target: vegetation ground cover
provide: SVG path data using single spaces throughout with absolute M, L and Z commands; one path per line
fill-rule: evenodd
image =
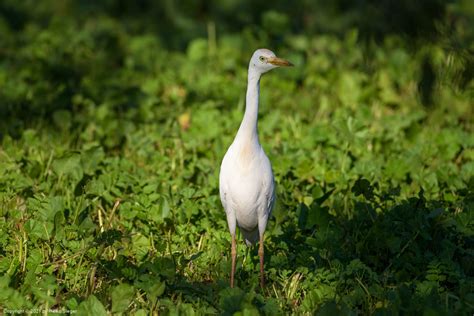
M 474 309 L 474 172 L 473 95 L 474 81 L 469 76 L 469 60 L 437 41 L 426 41 L 414 48 L 402 35 L 391 34 L 378 41 L 365 41 L 361 28 L 343 28 L 340 32 L 284 33 L 291 20 L 291 10 L 286 14 L 271 10 L 262 15 L 261 23 L 235 32 L 230 21 L 226 32 L 219 33 L 219 23 L 207 23 L 204 35 L 172 43 L 133 15 L 123 17 L 111 9 L 89 16 L 89 9 L 47 0 L 39 7 L 8 1 L 0 5 L 0 134 L 0 305 L 4 312 L 19 310 L 73 310 L 83 314 L 235 314 L 391 314 L 424 312 L 431 315 L 471 314 Z M 242 242 L 238 245 L 237 288 L 229 289 L 230 238 L 218 193 L 219 164 L 238 128 L 244 109 L 247 63 L 254 49 L 269 46 L 297 66 L 262 78 L 259 126 L 260 139 L 272 163 L 277 185 L 277 204 L 266 237 L 266 288 L 259 288 L 257 249 L 247 249 Z M 225 1 L 218 8 L 226 12 Z

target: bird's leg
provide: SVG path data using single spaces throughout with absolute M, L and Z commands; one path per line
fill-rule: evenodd
M 263 233 L 260 237 L 258 254 L 260 259 L 260 285 L 263 290 L 264 286 L 264 242 Z
M 236 247 L 235 234 L 232 235 L 231 252 L 232 261 L 231 272 L 230 287 L 233 288 L 234 286 L 234 276 L 235 272 L 236 256 Z

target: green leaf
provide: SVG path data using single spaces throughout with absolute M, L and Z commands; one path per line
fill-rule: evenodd
M 159 297 L 164 293 L 166 286 L 165 282 L 161 281 L 158 277 L 149 275 L 141 275 L 136 282 L 135 285 L 139 288 L 145 291 L 149 296 L 151 298 L 155 299 Z
M 368 200 L 372 199 L 374 195 L 373 192 L 373 188 L 368 180 L 364 179 L 358 179 L 354 184 L 351 191 L 357 196 L 362 195 Z
M 58 110 L 53 113 L 53 121 L 56 126 L 61 130 L 63 131 L 67 131 L 70 129 L 72 122 L 72 117 L 70 112 L 65 110 Z
M 107 312 L 102 304 L 94 295 L 90 295 L 86 300 L 79 304 L 79 306 L 77 311 L 78 315 L 88 315 L 103 316 L 107 316 Z
M 99 168 L 99 167 L 103 162 L 105 155 L 103 148 L 98 146 L 94 146 L 82 152 L 81 157 L 81 162 L 84 173 L 90 175 L 94 174 Z
M 331 216 L 330 216 L 328 212 L 330 210 L 326 207 L 322 207 L 318 204 L 313 204 L 311 208 L 308 213 L 308 216 L 306 226 L 309 229 L 315 225 L 318 225 L 319 228 L 325 228 L 329 226 Z
M 133 251 L 137 260 L 141 260 L 147 255 L 150 248 L 150 242 L 148 238 L 140 234 L 132 235 L 132 239 Z
M 207 41 L 206 39 L 196 39 L 192 41 L 188 47 L 187 52 L 188 58 L 193 61 L 199 61 L 207 57 L 208 52 Z
M 26 308 L 31 307 L 31 303 L 25 299 L 25 297 L 16 290 L 9 287 L 11 280 L 10 276 L 6 275 L 2 275 L 4 276 L 0 276 L 0 305 L 4 308 L 21 310 Z
M 262 24 L 263 26 L 269 33 L 278 35 L 282 35 L 288 28 L 289 19 L 286 15 L 286 14 L 272 10 L 271 11 L 267 11 L 263 14 L 262 19 Z
M 298 219 L 298 227 L 301 229 L 305 229 L 307 226 L 308 216 L 309 212 L 309 208 L 304 203 L 300 203 L 298 206 L 298 208 L 297 213 L 299 214 Z
M 355 107 L 359 100 L 361 94 L 360 83 L 361 77 L 360 73 L 352 72 L 343 72 L 339 79 L 337 88 L 338 94 L 341 101 L 343 105 L 350 107 Z
M 62 210 L 58 210 L 60 211 L 57 211 L 54 217 L 54 228 L 53 233 L 52 233 L 56 240 L 61 240 L 64 236 L 64 230 L 65 220 L 64 213 Z
M 48 240 L 51 236 L 54 226 L 52 222 L 48 222 L 40 221 L 33 219 L 28 219 L 25 224 L 25 230 L 28 234 L 31 237 L 35 240 L 36 239 Z
M 127 310 L 130 303 L 133 299 L 135 294 L 135 290 L 133 286 L 123 283 L 116 286 L 111 290 L 112 308 L 112 312 L 116 312 L 121 313 Z
M 165 197 L 162 198 L 161 207 L 161 215 L 162 219 L 165 219 L 169 217 L 170 213 L 170 208 L 167 197 L 166 199 Z
M 52 164 L 52 168 L 54 172 L 60 176 L 63 175 L 69 176 L 73 179 L 77 181 L 81 179 L 83 175 L 83 171 L 81 163 L 81 157 L 79 153 L 73 152 L 68 152 L 61 157 L 54 160 Z

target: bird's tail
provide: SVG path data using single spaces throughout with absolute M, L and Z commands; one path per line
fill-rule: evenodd
M 240 228 L 240 230 L 245 240 L 247 246 L 250 246 L 256 243 L 258 240 L 259 239 L 258 228 L 255 229 L 251 231 L 248 231 L 244 229 Z

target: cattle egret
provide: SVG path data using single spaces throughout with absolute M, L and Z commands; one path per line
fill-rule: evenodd
M 220 172 L 220 198 L 226 213 L 228 225 L 232 240 L 231 245 L 231 252 L 232 262 L 230 282 L 230 286 L 234 287 L 234 280 L 236 257 L 236 243 L 235 239 L 236 227 L 238 225 L 248 247 L 259 240 L 260 276 L 260 286 L 264 287 L 264 232 L 275 200 L 274 179 L 270 162 L 259 142 L 257 126 L 259 99 L 259 85 L 261 76 L 272 69 L 282 66 L 293 66 L 286 60 L 276 57 L 274 53 L 267 49 L 257 49 L 249 62 L 245 113 L 239 129 L 232 143 L 228 149 L 222 161 Z

